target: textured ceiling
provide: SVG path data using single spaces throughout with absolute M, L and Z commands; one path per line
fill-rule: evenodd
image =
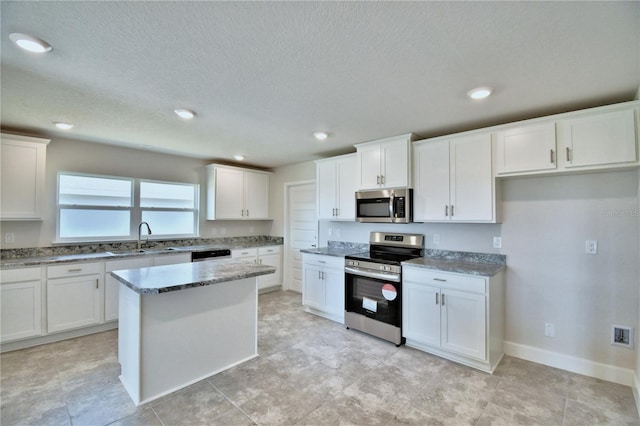
M 640 2 L 132 2 L 1 1 L 1 122 L 3 130 L 53 137 L 62 137 L 148 149 L 200 158 L 230 160 L 233 154 L 243 153 L 248 163 L 268 168 L 353 151 L 352 144 L 411 132 L 428 137 L 520 119 L 632 99 L 640 86 Z M 27 33 L 49 41 L 54 50 L 40 57 L 20 50 L 7 37 L 13 32 Z M 481 84 L 495 87 L 495 94 L 481 103 L 467 100 L 466 91 Z M 190 122 L 178 119 L 172 111 L 177 107 L 193 108 L 199 116 Z M 64 133 L 53 128 L 52 121 L 74 122 L 73 130 Z M 314 130 L 327 130 L 331 136 L 325 142 L 314 141 L 311 134 Z

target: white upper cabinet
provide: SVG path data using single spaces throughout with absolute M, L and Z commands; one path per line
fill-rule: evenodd
M 357 164 L 359 172 L 359 189 L 371 189 L 401 187 L 411 187 L 411 142 L 413 138 L 413 134 L 399 136 L 355 145 L 357 150 Z
M 638 124 L 638 101 L 572 112 L 544 118 L 525 121 L 512 125 L 500 126 L 492 129 L 496 132 L 496 175 L 501 177 L 569 172 L 585 172 L 638 166 L 637 128 Z
M 481 133 L 448 139 L 428 140 L 414 143 L 414 222 L 440 221 L 455 222 L 497 222 L 496 207 L 495 182 L 492 171 L 492 139 L 490 133 Z
M 207 220 L 229 219 L 248 220 L 256 220 L 269 219 L 269 189 L 271 173 L 215 164 L 207 165 Z
M 355 193 L 358 188 L 357 171 L 357 157 L 355 153 L 316 161 L 316 171 L 318 220 L 355 220 Z
M 496 167 L 498 175 L 513 173 L 556 169 L 557 165 L 556 130 L 554 122 L 545 123 L 506 129 L 496 133 Z
M 570 119 L 560 121 L 560 135 L 563 152 L 560 157 L 564 167 L 569 168 L 619 164 L 637 162 L 637 151 L 635 121 L 635 112 L 632 108 L 619 111 L 614 111 Z
M 46 147 L 50 140 L 12 135 L 2 133 L 1 138 L 1 146 L 0 155 L 1 159 L 0 172 L 1 189 L 0 220 L 43 220 L 46 159 Z

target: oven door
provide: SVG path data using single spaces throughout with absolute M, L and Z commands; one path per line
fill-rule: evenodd
M 363 315 L 372 319 L 386 323 L 397 327 L 401 327 L 402 310 L 401 311 L 402 289 L 399 275 L 393 275 L 385 279 L 384 274 L 374 273 L 354 273 L 347 270 L 345 273 L 345 310 Z

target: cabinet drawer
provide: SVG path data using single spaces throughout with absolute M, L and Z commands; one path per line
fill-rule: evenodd
M 463 275 L 436 271 L 419 268 L 411 268 L 403 267 L 403 281 L 433 286 L 437 286 L 443 288 L 484 294 L 486 291 L 486 279 L 482 277 Z
M 256 257 L 258 253 L 258 252 L 257 248 L 245 248 L 243 249 L 238 249 L 232 250 L 232 258 L 247 257 Z
M 306 264 L 324 267 L 339 269 L 344 269 L 344 258 L 342 257 L 328 256 L 312 254 L 308 254 L 304 253 L 303 256 L 303 262 Z
M 41 276 L 41 270 L 38 266 L 37 268 L 16 269 L 4 270 L 0 270 L 0 283 L 21 282 L 29 281 L 40 280 Z
M 261 255 L 278 254 L 282 251 L 280 246 L 269 246 L 267 247 L 259 247 L 258 250 L 258 254 Z
M 88 275 L 101 273 L 102 265 L 99 261 L 92 263 L 76 263 L 52 266 L 47 267 L 47 278 L 55 278 L 75 276 Z

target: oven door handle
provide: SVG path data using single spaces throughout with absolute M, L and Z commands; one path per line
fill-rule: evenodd
M 346 266 L 345 268 L 345 272 L 353 275 L 366 277 L 376 279 L 395 282 L 401 282 L 401 278 L 400 274 L 380 273 L 368 271 L 356 267 L 352 267 Z

